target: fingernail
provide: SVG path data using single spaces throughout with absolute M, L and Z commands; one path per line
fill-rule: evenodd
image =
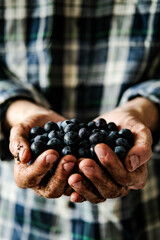
M 99 159 L 103 159 L 106 155 L 107 153 L 106 149 L 102 148 L 104 147 L 98 147 L 98 145 L 95 149 L 95 151 Z
M 132 171 L 136 169 L 139 165 L 140 161 L 139 162 L 139 157 L 138 156 L 134 154 L 135 155 L 131 155 L 129 159 L 131 168 L 130 170 L 132 170 Z
M 90 166 L 85 167 L 81 168 L 81 169 L 83 173 L 88 175 L 91 174 L 93 175 L 95 172 L 95 171 L 94 167 Z
M 81 189 L 82 187 L 82 181 L 79 181 L 74 183 L 73 182 L 72 186 L 78 189 Z
M 85 200 L 85 198 L 81 196 L 77 196 L 79 197 L 77 198 L 78 197 L 73 195 L 72 197 L 72 194 L 70 198 L 71 202 L 80 202 L 78 203 L 86 201 Z
M 25 149 L 23 148 L 21 148 L 19 152 L 19 160 L 22 161 L 24 155 Z
M 55 162 L 58 158 L 55 154 L 48 154 L 45 159 L 46 161 L 46 163 L 51 164 Z
M 66 172 L 70 172 L 73 168 L 75 165 L 75 163 L 71 162 L 69 162 L 64 164 L 63 163 L 63 167 Z

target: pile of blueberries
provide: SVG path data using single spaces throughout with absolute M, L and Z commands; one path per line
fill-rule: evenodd
M 36 159 L 41 153 L 48 149 L 53 149 L 57 151 L 61 157 L 66 155 L 71 154 L 79 158 L 85 157 L 86 158 L 91 158 L 98 162 L 98 160 L 94 150 L 95 145 L 99 143 L 104 143 L 108 145 L 117 155 L 119 159 L 123 161 L 127 153 L 133 145 L 134 141 L 134 136 L 132 132 L 128 129 L 124 128 L 119 131 L 116 123 L 112 122 L 107 123 L 105 119 L 101 118 L 95 121 L 83 122 L 76 118 L 74 118 L 69 120 L 69 119 L 56 123 L 52 121 L 47 122 L 44 127 L 36 126 L 31 129 L 30 134 L 30 147 L 32 154 L 32 159 Z

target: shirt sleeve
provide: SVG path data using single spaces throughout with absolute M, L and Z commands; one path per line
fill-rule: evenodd
M 148 80 L 150 81 L 143 82 L 135 85 L 126 90 L 122 96 L 120 103 L 120 105 L 122 105 L 126 102 L 130 100 L 139 96 L 145 97 L 149 99 L 156 104 L 160 111 L 160 80 Z
M 42 94 L 37 91 L 33 86 L 27 83 L 22 83 L 15 80 L 0 80 L 0 119 L 3 119 L 8 106 L 9 106 L 9 103 L 14 100 L 19 98 L 28 99 L 35 102 L 39 103 L 44 106 L 49 107 L 49 103 L 47 101 L 42 95 Z

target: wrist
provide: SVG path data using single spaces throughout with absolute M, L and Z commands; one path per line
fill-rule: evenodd
M 51 118 L 55 119 L 55 121 L 59 121 L 65 118 L 63 118 L 63 117 L 53 111 L 42 106 L 36 103 L 32 102 L 28 100 L 23 99 L 19 99 L 14 101 L 13 101 L 8 108 L 6 112 L 4 123 L 5 124 L 5 128 L 9 129 L 15 125 L 19 123 L 23 122 L 24 119 L 30 118 L 34 118 L 34 116 L 38 114 L 40 116 L 48 116 L 48 119 L 52 119 Z
M 158 108 L 155 103 L 144 97 L 138 97 L 134 99 L 129 101 L 125 105 L 121 107 L 119 107 L 123 109 L 123 111 L 131 112 L 146 126 L 152 131 L 154 131 L 159 128 L 160 113 Z

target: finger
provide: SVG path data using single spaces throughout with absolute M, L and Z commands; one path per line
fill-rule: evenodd
M 79 167 L 79 168 L 82 172 L 92 183 L 98 191 L 102 197 L 106 199 L 109 198 L 114 198 L 120 196 L 122 192 L 122 189 L 123 187 L 115 182 L 107 173 L 103 168 L 96 164 L 97 163 L 90 159 L 84 159 L 80 162 Z
M 66 188 L 68 183 L 68 178 L 72 171 L 76 163 L 76 159 L 74 156 L 70 155 L 67 155 L 63 157 L 58 164 L 57 168 L 56 168 L 54 173 L 49 180 L 46 185 L 43 185 L 43 180 L 40 186 L 37 186 L 37 189 L 35 190 L 39 191 L 40 194 L 47 198 L 57 198 L 64 194 Z
M 148 175 L 147 164 L 144 164 L 133 172 L 129 172 L 118 158 L 116 155 L 107 145 L 103 144 L 99 144 L 95 146 L 95 151 L 101 163 L 113 179 L 119 184 L 123 186 L 127 186 L 132 188 L 137 189 L 143 188 L 146 183 L 147 175 Z
M 22 188 L 33 187 L 39 184 L 48 171 L 50 170 L 57 161 L 59 156 L 57 152 L 53 150 L 48 150 L 43 153 L 29 166 L 18 161 L 15 161 L 15 165 L 14 170 L 15 179 L 17 186 L 21 187 Z
M 133 127 L 132 132 L 133 132 L 135 141 L 134 142 L 134 146 L 131 148 L 126 157 L 124 163 L 127 169 L 132 172 L 133 171 L 138 168 L 145 163 L 151 158 L 152 150 L 152 136 L 150 130 L 142 124 L 140 122 Z
M 30 162 L 29 161 L 31 157 L 31 153 L 29 145 L 29 142 L 27 141 L 28 137 L 28 133 L 27 129 L 24 129 L 24 126 L 21 124 L 19 124 L 12 128 L 10 132 L 10 142 L 9 147 L 11 152 L 15 159 L 24 163 Z
M 83 196 L 76 192 L 73 192 L 70 197 L 71 202 L 73 202 L 80 203 L 86 201 L 86 200 Z
M 103 202 L 105 200 L 98 192 L 93 186 L 93 185 L 86 180 L 81 174 L 76 173 L 74 174 L 73 174 L 69 177 L 68 182 L 73 189 L 74 189 L 76 193 L 80 195 L 84 198 L 92 203 L 96 203 Z M 71 199 L 72 201 L 76 201 L 76 198 L 74 200 L 75 195 L 70 195 L 72 196 Z M 75 196 L 77 197 L 78 195 Z
M 70 187 L 72 186 L 69 186 L 68 183 L 64 191 L 64 195 L 69 196 L 70 196 L 73 191 L 74 190 Z

